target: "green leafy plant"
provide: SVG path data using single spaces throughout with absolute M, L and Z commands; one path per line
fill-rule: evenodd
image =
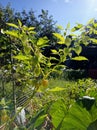
M 52 56 L 48 58 L 43 53 L 43 49 L 47 46 L 50 41 L 46 36 L 39 38 L 36 37 L 36 32 L 34 31 L 35 27 L 28 27 L 22 24 L 22 22 L 18 19 L 18 25 L 11 23 L 7 23 L 9 30 L 1 30 L 2 33 L 9 39 L 10 43 L 10 49 L 9 53 L 10 57 L 8 60 L 8 65 L 3 66 L 1 71 L 3 75 L 1 77 L 7 76 L 7 82 L 11 83 L 12 89 L 11 93 L 13 97 L 12 101 L 14 106 L 12 112 L 16 113 L 16 107 L 20 105 L 23 107 L 27 107 L 32 98 L 32 102 L 33 101 L 31 105 L 38 107 L 39 108 L 35 108 L 33 115 L 28 115 L 28 119 L 29 123 L 26 125 L 27 129 L 40 129 L 40 130 L 44 129 L 67 130 L 71 130 L 75 129 L 82 130 L 90 129 L 91 128 L 96 129 L 96 126 L 95 126 L 97 118 L 96 114 L 93 113 L 96 112 L 96 107 L 95 102 L 91 103 L 87 102 L 93 105 L 88 109 L 85 107 L 87 100 L 83 106 L 83 102 L 85 99 L 80 101 L 78 104 L 78 99 L 84 96 L 88 96 L 92 97 L 97 98 L 95 83 L 91 80 L 79 80 L 78 82 L 70 83 L 65 83 L 61 85 L 63 86 L 58 85 L 50 86 L 48 89 L 49 83 L 49 78 L 53 72 L 59 73 L 63 71 L 64 65 L 62 65 L 65 61 L 71 59 L 80 61 L 84 60 L 88 60 L 88 59 L 80 55 L 82 50 L 81 44 L 86 45 L 90 41 L 96 42 L 94 37 L 94 40 L 89 38 L 83 25 L 78 23 L 77 26 L 70 30 L 70 24 L 68 24 L 63 34 L 53 33 L 53 36 L 57 39 L 57 44 L 61 47 L 51 50 Z M 26 97 L 22 105 L 16 101 L 23 96 Z M 78 30 L 81 31 L 80 36 L 71 33 Z M 9 121 L 13 122 L 18 113 Z M 74 58 L 72 52 L 76 52 L 76 56 Z M 93 28 L 90 27 L 90 30 L 93 31 Z M 51 62 L 53 61 L 57 61 L 57 63 Z M 41 95 L 37 96 L 38 92 Z M 96 27 L 96 24 L 92 25 Z M 62 45 L 65 48 L 61 48 Z M 59 56 L 57 59 L 56 55 Z M 96 33 L 96 30 L 93 32 Z

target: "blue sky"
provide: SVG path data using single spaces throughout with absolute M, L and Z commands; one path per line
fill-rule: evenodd
M 24 9 L 28 11 L 29 10 L 32 8 L 35 12 L 36 14 L 40 14 L 42 8 L 43 9 L 47 10 L 49 11 L 49 15 L 53 15 L 53 19 L 58 22 L 57 23 L 58 25 L 62 25 L 64 28 L 69 21 L 72 27 L 73 25 L 74 27 L 75 23 L 79 23 L 86 24 L 89 19 L 93 18 L 97 18 L 97 0 L 0 0 L 0 3 L 4 6 L 6 6 L 9 2 L 11 3 L 11 7 L 14 8 L 15 8 L 16 11 L 22 11 L 22 9 Z

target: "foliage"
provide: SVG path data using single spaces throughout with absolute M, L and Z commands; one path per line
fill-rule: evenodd
M 51 129 L 61 129 L 61 130 L 65 129 L 70 130 L 74 129 L 79 130 L 84 129 L 82 130 L 90 129 L 92 127 L 96 130 L 97 128 L 94 124 L 93 124 L 92 123 L 97 119 L 97 115 L 95 120 L 95 116 L 94 111 L 96 111 L 97 108 L 96 108 L 95 104 L 93 105 L 91 110 L 89 111 L 84 108 L 85 107 L 80 106 L 77 102 L 72 105 L 67 109 L 65 105 L 64 100 L 58 100 L 54 101 L 55 102 L 49 104 L 49 109 L 47 109 L 47 111 L 48 115 L 45 115 L 45 113 L 41 113 L 43 114 L 38 116 L 40 117 L 37 117 L 37 118 L 34 122 L 38 120 L 39 121 L 37 125 L 33 128 L 38 128 L 43 129 L 41 128 L 45 127 L 43 128 L 48 127 L 46 126 L 47 124 L 41 126 L 42 127 L 39 127 L 41 123 L 44 124 L 43 121 L 43 117 L 47 117 L 46 116 L 50 117 L 49 119 L 52 124 L 50 126 Z M 44 123 L 45 121 L 47 119 L 44 119 Z M 91 126 L 90 124 L 92 124 Z M 38 127 L 37 126 L 38 124 Z
M 49 86 L 51 87 L 50 92 L 49 89 L 41 92 L 43 92 L 43 96 L 40 98 L 41 102 L 39 102 L 39 99 L 36 101 L 35 98 L 33 100 L 35 105 L 37 101 L 37 106 L 39 106 L 35 108 L 40 108 L 34 113 L 36 113 L 34 118 L 32 115 L 32 122 L 31 124 L 29 129 L 33 127 L 30 127 L 33 126 L 32 124 L 38 121 L 38 122 L 37 126 L 34 126 L 37 129 L 47 129 L 48 126 L 47 126 L 50 122 L 51 129 L 73 129 L 88 129 L 92 127 L 96 128 L 94 125 L 93 122 L 97 119 L 97 116 L 95 115 L 96 107 L 96 102 L 94 103 L 91 99 L 93 95 L 96 99 L 96 90 L 97 92 L 96 84 L 93 80 L 89 79 L 78 80 L 78 82 L 72 81 L 72 82 L 61 80 L 55 79 L 51 79 Z M 94 104 L 90 110 L 87 110 L 85 105 L 82 105 L 82 101 L 81 99 L 87 100 L 89 106 L 90 104 L 91 106 L 91 100 L 93 103 Z M 59 86 L 59 90 L 58 88 L 56 92 L 56 90 L 56 86 Z M 47 125 L 47 120 L 49 117 L 49 122 Z M 61 88 L 63 88 L 63 91 L 60 91 Z M 42 103 L 41 107 L 38 105 Z M 85 97 L 84 95 L 90 95 Z M 38 110 L 38 116 L 36 115 L 37 113 Z M 89 98 L 89 102 L 88 100 L 87 98 Z M 42 117 L 44 117 L 44 121 L 43 119 Z M 93 126 L 91 126 L 92 124 L 93 124 Z M 54 90 L 55 90 L 55 91 L 51 91 Z M 84 99 L 85 98 L 87 99 Z M 75 123 L 72 123 L 73 122 Z
M 80 60 L 76 62 L 77 61 L 71 60 L 68 61 L 67 65 L 69 68 L 78 69 L 86 69 L 93 68 L 97 68 L 96 52 L 97 46 L 97 26 L 96 26 L 97 24 L 97 20 L 93 19 L 90 19 L 88 23 L 87 24 L 82 26 L 82 24 L 79 24 L 73 28 L 73 31 L 80 33 L 79 34 L 78 44 L 79 42 L 81 46 L 81 50 L 83 51 L 81 51 L 80 55 L 85 57 L 89 60 L 88 61 L 84 60 L 86 61 L 80 61 Z M 77 54 L 73 54 L 73 57 L 77 56 L 75 55 Z M 75 59 L 74 57 L 73 59 Z M 81 32 L 78 32 L 79 31 Z
M 61 81 L 61 85 L 57 84 L 59 82 L 57 78 L 57 83 L 53 78 L 53 84 L 50 84 L 50 77 L 52 77 L 53 72 L 57 72 L 59 74 L 63 71 L 64 67 L 63 63 L 67 60 L 71 59 L 76 60 L 87 60 L 87 58 L 80 56 L 82 49 L 81 44 L 85 45 L 85 43 L 89 41 L 89 37 L 87 38 L 83 25 L 79 24 L 73 29 L 70 30 L 70 24 L 68 24 L 63 34 L 53 33 L 53 35 L 57 41 L 59 47 L 51 50 L 53 55 L 48 58 L 42 52 L 43 48 L 47 47 L 50 41 L 47 36 L 37 38 L 37 32 L 35 31 L 35 27 L 31 26 L 30 27 L 25 25 L 18 19 L 18 24 L 11 23 L 7 23 L 7 25 L 10 28 L 6 30 L 2 29 L 1 32 L 3 33 L 2 42 L 3 44 L 3 39 L 6 35 L 6 39 L 4 41 L 5 45 L 7 43 L 9 47 L 7 54 L 11 57 L 6 59 L 7 63 L 2 65 L 0 70 L 2 79 L 1 81 L 3 89 L 1 90 L 6 91 L 4 90 L 10 91 L 11 96 L 8 99 L 12 98 L 10 103 L 14 106 L 10 112 L 11 112 L 9 116 L 12 116 L 12 113 L 15 113 L 12 119 L 7 121 L 9 125 L 13 122 L 18 113 L 16 114 L 16 107 L 19 106 L 26 107 L 24 108 L 32 107 L 33 111 L 29 111 L 27 116 L 28 122 L 25 129 L 27 128 L 28 130 L 33 129 L 38 129 L 43 130 L 50 129 L 61 130 L 65 129 L 70 130 L 76 129 L 81 130 L 91 129 L 90 128 L 96 129 L 96 126 L 95 126 L 97 118 L 96 111 L 96 105 L 97 95 L 96 93 L 97 89 L 96 85 L 96 81 L 89 79 L 78 80 L 77 82 Z M 81 32 L 80 36 L 76 34 L 76 35 L 72 34 L 71 32 L 76 30 L 80 30 Z M 3 82 L 5 79 L 8 86 L 9 90 L 5 89 Z M 23 97 L 22 104 L 17 101 Z M 43 16 L 48 14 L 42 10 Z M 1 99 L 3 94 L 5 98 L 6 96 L 5 92 L 1 95 Z M 5 101 L 2 99 L 3 105 L 6 105 Z M 5 115 L 7 115 L 5 108 L 3 108 Z M 17 124 L 14 128 L 20 128 Z M 73 53 L 76 53 L 76 56 L 73 56 Z M 4 51 L 2 54 L 5 55 Z M 84 39 L 86 41 L 84 44 Z M 2 124 L 6 122 L 2 122 Z M 64 46 L 64 48 L 61 47 Z M 8 43 L 7 41 L 8 38 Z M 55 62 L 52 61 L 57 61 Z
M 41 13 L 37 16 L 36 16 L 34 11 L 31 8 L 27 13 L 26 10 L 22 10 L 22 12 L 18 12 L 11 8 L 10 4 L 9 4 L 5 7 L 4 8 L 1 4 L 0 7 L 0 28 L 3 29 L 1 28 L 6 29 L 4 30 L 11 28 L 9 29 L 14 29 L 14 27 L 17 28 L 16 25 L 17 23 L 18 25 L 18 19 L 20 19 L 20 20 L 23 24 L 24 25 L 30 27 L 35 27 L 35 32 L 37 32 L 36 35 L 37 38 L 46 37 L 51 41 L 49 42 L 48 46 L 44 46 L 42 50 L 43 50 L 43 52 L 41 52 L 47 56 L 48 54 L 50 57 L 50 52 L 49 52 L 52 47 L 56 48 L 55 47 L 56 39 L 54 38 L 52 33 L 57 32 L 59 32 L 59 29 L 55 26 L 56 22 L 53 20 L 53 16 L 49 15 L 48 11 L 46 10 L 41 10 Z M 8 60 L 8 57 L 10 57 L 8 53 L 7 53 L 10 49 L 10 42 L 11 42 L 9 38 L 9 41 L 8 38 L 6 39 L 6 37 L 0 33 L 0 44 L 1 48 L 0 51 L 2 52 L 0 57 L 0 61 L 3 61 L 0 63 L 5 64 L 9 62 L 7 61 L 6 60 L 6 56 Z M 14 23 L 15 25 L 8 26 L 6 23 Z M 15 35 L 15 31 L 14 34 L 12 35 Z M 7 42 L 8 42 L 9 44 L 7 44 Z M 17 46 L 18 45 L 14 46 L 17 47 Z M 48 51 L 49 53 L 49 54 L 47 53 Z M 4 52 L 5 54 L 2 53 Z M 6 42 L 6 40 L 8 41 Z M 4 61 L 6 62 L 3 62 Z

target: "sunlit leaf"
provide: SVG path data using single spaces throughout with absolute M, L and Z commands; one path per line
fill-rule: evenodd
M 88 24 L 92 24 L 94 22 L 94 18 L 90 19 L 87 23 Z
M 76 27 L 73 27 L 71 30 L 71 32 L 75 32 L 76 31 Z
M 63 41 L 59 41 L 56 43 L 60 44 L 64 44 L 64 42 Z
M 78 35 L 71 33 L 70 36 L 75 37 Z
M 59 39 L 58 43 L 60 44 L 64 44 L 65 40 L 63 36 L 61 34 L 57 33 L 53 33 L 54 36 Z
M 65 40 L 66 47 L 67 45 L 69 47 L 71 43 L 71 39 L 67 37 Z
M 50 57 L 50 60 L 55 60 L 59 61 L 60 60 L 54 57 Z
M 93 25 L 96 29 L 97 27 L 97 23 L 95 21 Z
M 18 29 L 19 27 L 16 25 L 12 23 L 6 23 L 7 25 Z
M 84 60 L 88 60 L 86 57 L 82 56 L 77 56 L 71 59 L 74 60 L 81 61 Z
M 91 41 L 97 44 L 97 39 L 93 38 L 90 38 Z
M 26 31 L 28 31 L 28 27 L 25 25 L 23 25 L 22 29 Z
M 93 30 L 93 33 L 97 35 L 97 30 Z
M 47 37 L 42 37 L 44 38 L 39 38 L 38 42 L 37 40 L 37 45 L 41 47 L 45 46 L 45 44 L 46 46 L 49 41 Z
M 34 31 L 29 31 L 30 34 L 36 34 L 36 32 Z
M 57 50 L 52 49 L 51 51 L 52 53 L 57 54 L 58 53 Z
M 80 24 L 78 22 L 76 27 L 80 29 L 81 28 L 83 27 L 83 24 Z
M 29 27 L 28 30 L 30 31 L 35 29 L 35 27 Z
M 8 31 L 9 30 L 5 31 L 6 34 L 20 39 L 21 37 L 16 30 Z
M 74 32 L 77 31 L 83 27 L 83 25 L 82 24 L 78 24 L 70 30 L 72 31 L 70 32 Z
M 13 56 L 13 58 L 20 60 L 28 60 L 29 58 L 29 57 L 22 55 L 16 55 L 18 56 Z
M 22 23 L 18 18 L 18 23 L 20 27 L 22 27 Z

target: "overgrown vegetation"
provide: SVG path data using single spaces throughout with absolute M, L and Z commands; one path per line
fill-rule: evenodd
M 50 55 L 48 56 L 46 55 L 44 50 L 51 46 L 52 41 L 47 35 L 43 35 L 39 36 L 39 34 L 36 30 L 36 26 L 32 26 L 21 23 L 24 21 L 18 19 L 17 23 L 6 23 L 6 28 L 2 26 L 0 37 L 1 52 L 0 53 L 0 78 L 1 76 L 0 85 L 1 92 L 0 95 L 0 129 L 11 130 L 17 130 L 21 129 L 26 130 L 70 130 L 92 130 L 90 129 L 97 130 L 96 122 L 97 123 L 97 88 L 96 81 L 89 78 L 84 78 L 80 79 L 76 79 L 76 77 L 72 78 L 68 77 L 63 78 L 66 73 L 66 62 L 70 60 L 79 61 L 88 61 L 88 59 L 81 54 L 83 46 L 87 46 L 91 43 L 96 44 L 96 37 L 90 37 L 91 33 L 96 35 L 97 31 L 97 24 L 93 19 L 85 26 L 81 24 L 77 24 L 74 28 L 70 29 L 70 24 L 68 24 L 61 34 L 57 32 L 48 32 L 52 36 L 56 43 L 57 47 L 50 48 Z M 17 117 L 21 111 L 24 107 L 26 111 L 26 122 L 20 124 L 17 120 Z M 47 18 L 47 12 L 42 10 L 43 15 L 39 17 L 44 17 Z M 74 31 L 80 31 L 75 34 Z M 89 29 L 87 33 L 86 27 Z M 20 108 L 18 112 L 17 108 Z M 45 29 L 45 27 L 42 28 Z

